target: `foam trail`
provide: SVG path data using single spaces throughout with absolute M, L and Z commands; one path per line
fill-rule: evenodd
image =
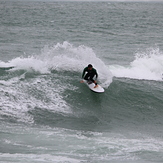
M 18 69 L 23 69 L 29 71 L 33 70 L 44 74 L 45 73 L 49 73 L 48 67 L 46 62 L 43 61 L 39 59 L 35 56 L 36 57 L 32 56 L 27 58 L 19 57 L 14 59 L 10 61 L 11 65 L 14 65 L 15 66 L 15 70 Z
M 39 59 L 35 56 L 30 56 L 26 58 L 22 57 L 18 57 L 11 60 L 7 62 L 0 61 L 0 68 L 4 70 L 10 70 L 11 68 L 11 72 L 13 69 L 13 71 L 22 69 L 28 71 L 34 71 L 39 72 L 44 74 L 45 73 L 50 73 L 50 71 L 48 69 L 47 63 Z
M 2 61 L 0 61 L 0 65 L 1 69 L 3 66 L 4 68 L 14 66 L 12 65 L 8 62 L 6 63 Z
M 129 63 L 131 64 L 127 67 L 122 66 L 118 65 L 113 65 L 109 66 L 109 68 L 112 73 L 115 77 L 121 77 L 137 79 L 142 80 L 142 79 L 147 80 L 153 80 L 160 81 L 162 80 L 163 68 L 163 53 L 158 49 L 160 48 L 150 48 L 143 52 L 136 53 L 134 62 Z

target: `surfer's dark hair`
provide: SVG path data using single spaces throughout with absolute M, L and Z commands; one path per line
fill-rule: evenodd
M 90 64 L 87 66 L 90 68 L 94 67 Z

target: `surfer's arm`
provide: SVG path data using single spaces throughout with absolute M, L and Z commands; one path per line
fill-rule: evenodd
M 86 67 L 83 71 L 82 75 L 82 79 L 83 79 L 86 71 Z
M 98 78 L 98 74 L 96 70 L 95 69 L 96 80 Z

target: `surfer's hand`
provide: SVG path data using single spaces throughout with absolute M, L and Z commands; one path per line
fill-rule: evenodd
M 82 81 L 81 79 L 80 83 L 84 83 L 83 79 Z
M 99 85 L 95 85 L 94 88 L 97 88 L 98 86 Z

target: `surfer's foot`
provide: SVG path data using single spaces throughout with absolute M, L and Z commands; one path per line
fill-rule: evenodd
M 97 88 L 98 86 L 99 85 L 95 85 L 94 88 Z

